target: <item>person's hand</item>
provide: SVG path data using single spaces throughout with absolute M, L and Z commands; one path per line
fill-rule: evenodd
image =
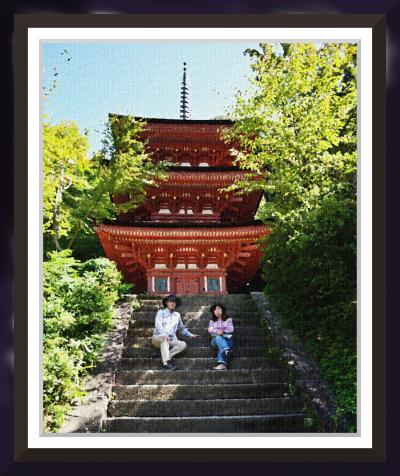
M 222 330 L 218 330 L 217 333 L 218 335 L 222 336 L 224 333 L 224 331 Z
M 191 337 L 192 338 L 200 338 L 200 335 L 193 334 Z
M 169 341 L 169 337 L 167 336 L 161 336 L 161 340 L 165 341 Z

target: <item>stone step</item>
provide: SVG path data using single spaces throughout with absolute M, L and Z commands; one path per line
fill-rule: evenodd
M 259 314 L 253 313 L 247 312 L 249 313 L 239 313 L 235 315 L 230 316 L 234 323 L 242 323 L 255 322 L 260 323 L 264 321 Z M 191 313 L 181 314 L 181 318 L 184 323 L 189 322 L 198 322 L 207 324 L 210 322 L 211 316 L 209 313 L 205 314 L 200 314 L 195 312 Z M 155 322 L 156 313 L 144 313 L 135 311 L 131 315 L 131 320 L 133 321 L 142 320 L 146 322 Z
M 183 319 L 194 318 L 202 318 L 208 320 L 211 318 L 211 314 L 208 311 L 190 310 L 183 312 L 179 309 L 179 313 Z M 237 319 L 241 318 L 245 319 L 253 317 L 260 317 L 260 314 L 255 310 L 247 310 L 249 309 L 236 312 L 231 311 L 228 316 L 233 319 Z M 131 314 L 134 319 L 135 316 L 149 318 L 154 318 L 157 312 L 157 309 L 153 310 L 147 310 L 140 309 L 136 310 L 133 310 Z
M 147 357 L 160 358 L 160 350 L 153 347 L 136 348 L 128 347 L 123 350 L 122 357 L 133 358 L 142 358 Z M 205 346 L 201 347 L 188 347 L 187 349 L 177 356 L 178 360 L 182 356 L 194 358 L 203 357 L 213 357 L 216 355 L 216 351 L 210 346 Z M 244 347 L 234 348 L 234 358 L 239 357 L 249 357 L 262 356 L 267 349 L 264 345 L 259 347 Z
M 150 370 L 152 369 L 157 370 L 161 368 L 161 357 L 157 358 L 122 358 L 120 362 L 120 369 L 125 370 Z M 237 358 L 233 358 L 229 365 L 229 370 L 240 369 L 251 369 L 272 368 L 276 367 L 265 357 L 239 357 Z M 199 358 L 182 357 L 174 359 L 174 363 L 178 369 L 187 370 L 191 370 L 212 369 L 217 363 L 215 358 Z
M 112 433 L 236 433 L 240 432 L 251 433 L 277 433 L 304 432 L 304 413 L 294 413 L 296 414 L 237 416 L 182 417 L 130 417 L 108 418 L 103 421 L 103 430 Z
M 184 295 L 180 296 L 182 304 L 180 305 L 198 305 L 198 304 L 211 306 L 216 303 L 221 303 L 224 305 L 240 304 L 253 303 L 255 302 L 249 295 L 244 298 L 231 295 L 224 295 L 226 296 L 218 295 Z M 139 300 L 145 303 L 152 302 L 150 303 L 157 302 L 162 303 L 162 299 L 154 299 L 145 301 Z
M 232 318 L 233 324 L 239 326 L 245 326 L 249 325 L 252 326 L 256 325 L 257 326 L 261 326 L 264 322 L 260 316 L 254 315 L 250 315 L 246 317 L 242 315 L 236 318 Z M 201 325 L 208 326 L 210 319 L 208 315 L 207 316 L 193 317 L 183 317 L 182 320 L 185 325 L 193 325 L 197 324 Z M 144 318 L 143 320 L 146 324 L 150 321 L 154 325 L 155 319 L 154 315 L 152 319 Z M 137 319 L 133 318 L 132 321 L 137 321 Z
M 172 400 L 176 399 L 183 400 L 195 400 L 199 399 L 203 400 L 214 399 L 237 399 L 242 398 L 253 399 L 271 397 L 281 397 L 288 392 L 288 385 L 280 383 L 267 383 L 265 384 L 229 384 L 221 385 L 217 384 L 211 385 L 187 385 L 183 384 L 149 385 L 122 385 L 113 386 L 113 391 L 116 400 Z
M 226 305 L 227 311 L 228 314 L 236 312 L 257 312 L 258 309 L 254 302 L 249 302 L 247 303 L 239 303 Z M 210 313 L 210 305 L 205 305 L 200 302 L 197 304 L 183 304 L 175 310 L 181 314 L 188 312 L 199 312 Z M 143 312 L 156 312 L 160 309 L 164 309 L 162 305 L 159 301 L 159 303 L 147 304 L 141 304 L 139 310 Z
M 188 307 L 200 307 L 209 308 L 215 304 L 221 304 L 226 307 L 239 306 L 252 306 L 256 303 L 251 299 L 237 299 L 225 300 L 217 299 L 207 300 L 200 296 L 197 296 L 196 299 L 189 299 L 189 295 L 185 297 L 181 297 L 181 304 L 178 308 Z M 161 298 L 154 300 L 138 300 L 138 303 L 142 306 L 163 306 Z
M 303 410 L 303 400 L 296 397 L 280 397 L 276 398 L 254 399 L 241 399 L 185 400 L 154 401 L 144 400 L 119 400 L 110 402 L 108 408 L 108 417 L 114 417 L 132 416 L 141 417 L 168 417 L 213 416 L 274 414 L 297 413 Z
M 251 335 L 235 335 L 234 340 L 234 344 L 236 348 L 241 346 L 254 347 L 258 346 L 267 345 L 267 335 L 264 336 L 262 335 L 255 336 Z M 124 343 L 125 347 L 147 347 L 152 346 L 151 337 L 142 337 L 135 335 L 129 335 L 126 336 Z M 188 345 L 188 348 L 195 347 L 204 347 L 207 343 L 208 345 L 210 340 L 208 336 L 207 337 L 195 339 L 185 338 L 181 339 L 186 341 Z
M 263 321 L 260 316 L 256 315 L 250 315 L 246 316 L 242 313 L 238 318 L 233 317 L 232 319 L 234 325 L 260 325 Z M 155 319 L 155 314 L 142 315 L 140 312 L 132 313 L 131 322 L 133 323 L 138 322 L 142 322 L 146 325 L 154 325 Z M 200 316 L 193 315 L 189 316 L 186 315 L 182 317 L 183 323 L 189 325 L 189 324 L 198 323 L 206 325 L 210 322 L 210 315 Z
M 255 321 L 241 322 L 235 320 L 233 324 L 235 330 L 247 328 L 254 328 L 263 329 L 268 333 L 268 327 L 264 326 L 259 322 Z M 128 329 L 154 329 L 155 324 L 154 319 L 145 321 L 143 320 L 134 320 L 130 321 Z M 208 329 L 208 325 L 209 321 L 189 320 L 191 321 L 183 321 L 184 325 L 190 330 L 194 328 L 198 329 L 200 328 L 204 330 Z
M 235 329 L 244 328 L 251 328 L 268 329 L 268 326 L 261 321 L 252 319 L 247 321 L 241 320 L 234 320 L 233 323 Z M 153 329 L 155 325 L 154 317 L 150 319 L 134 319 L 129 322 L 129 329 L 135 329 L 142 328 Z M 190 329 L 193 327 L 207 329 L 209 324 L 209 320 L 189 319 L 191 320 L 183 320 L 183 324 Z
M 253 326 L 247 326 L 245 327 L 239 327 L 234 330 L 233 338 L 235 339 L 240 338 L 246 336 L 267 336 L 267 331 L 262 328 Z M 146 337 L 151 337 L 153 334 L 153 327 L 149 327 L 145 328 L 141 327 L 142 328 L 128 328 L 127 333 L 128 336 Z M 203 338 L 211 339 L 210 335 L 206 327 L 203 326 L 199 327 L 195 327 L 193 326 L 189 328 L 189 331 L 195 334 L 199 335 Z M 178 334 L 179 337 L 179 331 Z
M 209 309 L 213 304 L 219 303 L 226 307 L 232 308 L 233 307 L 244 307 L 249 306 L 256 307 L 256 303 L 251 299 L 247 300 L 232 300 L 223 302 L 218 300 L 213 300 L 207 301 L 202 298 L 198 298 L 195 300 L 191 300 L 186 298 L 182 298 L 181 306 L 178 306 L 179 309 L 188 308 L 200 308 Z M 148 301 L 139 301 L 139 306 L 157 306 L 164 307 L 161 298 L 160 300 Z
M 190 317 L 197 316 L 212 317 L 208 307 L 204 309 L 200 308 L 201 309 L 187 309 L 187 310 L 179 308 L 177 311 L 181 314 L 182 317 Z M 229 317 L 236 318 L 242 315 L 247 316 L 255 315 L 255 314 L 259 315 L 259 312 L 257 308 L 253 308 L 246 307 L 244 308 L 236 309 L 236 310 L 232 308 L 228 309 L 228 313 Z
M 189 302 L 194 302 L 200 300 L 213 303 L 215 301 L 225 302 L 238 301 L 251 301 L 253 300 L 250 294 L 232 294 L 212 295 L 205 294 L 201 295 L 188 295 L 178 296 L 185 300 Z M 138 295 L 138 300 L 144 302 L 161 301 L 164 296 L 155 296 L 157 295 L 149 296 L 142 296 Z
M 288 378 L 288 370 L 280 368 L 270 368 L 266 369 L 247 369 L 220 371 L 216 370 L 161 370 L 121 370 L 116 372 L 115 379 L 115 383 L 121 385 L 144 384 L 200 384 L 204 385 L 213 384 L 233 384 L 238 383 L 242 384 L 265 383 L 285 383 Z
M 215 304 L 221 304 L 227 307 L 235 306 L 254 305 L 255 301 L 251 298 L 242 299 L 238 298 L 228 298 L 222 299 L 218 296 L 209 296 L 208 300 L 202 296 L 181 296 L 181 306 L 188 306 L 186 307 L 195 306 L 205 306 L 209 307 Z

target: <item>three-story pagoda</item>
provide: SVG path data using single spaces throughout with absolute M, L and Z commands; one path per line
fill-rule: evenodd
M 220 294 L 237 292 L 253 278 L 258 268 L 261 254 L 258 239 L 269 233 L 267 227 L 253 218 L 263 195 L 260 191 L 239 195 L 232 192 L 226 193 L 221 190 L 242 177 L 246 172 L 234 166 L 229 144 L 223 142 L 220 128 L 232 126 L 232 120 L 188 120 L 186 76 L 184 72 L 181 107 L 181 119 L 161 119 L 147 118 L 143 134 L 153 161 L 167 160 L 175 164 L 167 171 L 168 179 L 159 182 L 158 186 L 148 188 L 146 201 L 136 208 L 119 215 L 115 224 L 103 224 L 95 228 L 107 258 L 114 260 L 127 281 L 135 284 L 135 292 L 162 295 L 173 293 L 180 295 L 189 294 Z M 119 204 L 128 198 L 122 195 L 113 198 Z

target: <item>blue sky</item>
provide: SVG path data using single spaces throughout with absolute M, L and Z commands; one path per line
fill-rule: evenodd
M 225 114 L 228 106 L 234 103 L 235 90 L 246 90 L 247 78 L 251 73 L 249 56 L 242 53 L 247 47 L 257 48 L 259 43 L 247 42 L 175 42 L 146 42 L 123 43 L 111 42 L 97 43 L 93 42 L 43 43 L 43 86 L 50 87 L 54 71 L 58 73 L 56 79 L 58 84 L 52 94 L 44 99 L 43 109 L 53 123 L 69 120 L 75 121 L 83 132 L 85 128 L 90 130 L 89 138 L 92 150 L 96 150 L 101 146 L 102 132 L 109 113 L 129 114 L 142 117 L 179 118 L 180 92 L 183 69 L 183 61 L 187 61 L 187 75 L 189 90 L 190 119 L 211 119 L 216 116 Z M 62 54 L 65 49 L 69 54 Z

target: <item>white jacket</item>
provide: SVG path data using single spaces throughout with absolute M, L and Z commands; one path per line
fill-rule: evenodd
M 173 310 L 172 315 L 168 308 L 166 308 L 158 311 L 155 317 L 155 327 L 153 333 L 153 337 L 158 336 L 167 336 L 173 339 L 177 339 L 176 332 L 180 331 L 182 335 L 189 337 L 194 335 L 185 327 L 183 323 L 180 314 Z

